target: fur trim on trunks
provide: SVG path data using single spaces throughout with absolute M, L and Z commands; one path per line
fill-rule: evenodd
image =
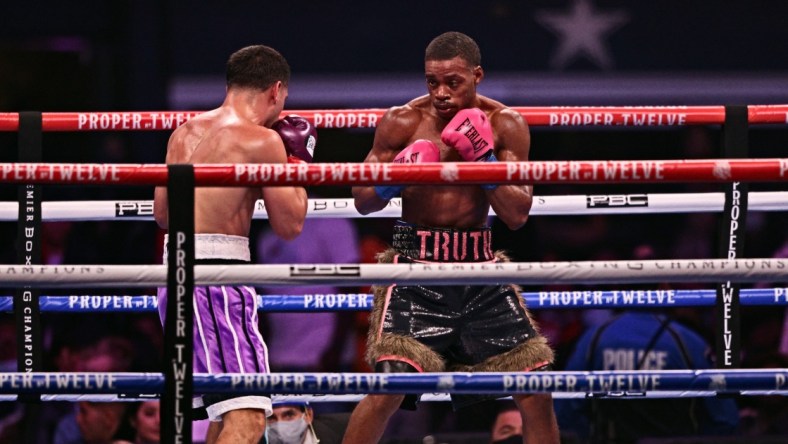
M 552 364 L 554 359 L 554 354 L 545 337 L 539 336 L 519 345 L 515 348 L 507 352 L 491 357 L 480 363 L 472 366 L 452 365 L 448 371 L 459 372 L 517 372 L 527 370 L 533 370 L 548 364 Z
M 421 370 L 425 372 L 440 372 L 445 371 L 446 367 L 444 360 L 438 354 L 428 347 L 412 338 L 400 335 L 387 333 L 383 333 L 379 339 L 368 345 L 366 356 L 369 363 L 373 368 L 379 357 L 389 355 L 405 358 L 418 364 Z
M 401 356 L 419 364 L 425 372 L 437 372 L 446 371 L 446 364 L 443 358 L 428 347 L 413 339 L 405 336 L 387 333 L 383 333 L 378 337 L 381 326 L 383 309 L 388 291 L 388 286 L 373 286 L 374 300 L 367 341 L 366 360 L 373 367 L 380 356 L 387 355 Z M 489 358 L 483 362 L 473 366 L 464 366 L 452 365 L 449 371 L 520 371 L 531 368 L 545 362 L 552 363 L 554 358 L 553 352 L 544 336 L 539 335 L 505 353 Z M 397 252 L 392 248 L 375 255 L 379 263 L 392 263 Z M 538 327 L 523 302 L 522 305 L 531 324 L 538 334 Z M 494 254 L 499 261 L 506 262 L 510 260 L 504 252 L 498 251 Z M 521 293 L 520 287 L 512 285 L 518 293 Z

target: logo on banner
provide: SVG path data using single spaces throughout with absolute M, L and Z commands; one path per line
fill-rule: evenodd
M 294 265 L 290 267 L 290 277 L 303 276 L 360 276 L 360 267 L 357 265 L 335 265 L 313 266 L 308 265 L 302 266 Z
M 115 217 L 130 217 L 149 216 L 153 216 L 154 212 L 154 205 L 152 201 L 147 202 L 115 202 Z
M 349 201 L 345 200 L 319 200 L 315 199 L 310 201 L 313 211 L 325 211 L 335 209 L 345 209 L 350 207 Z
M 648 196 L 645 194 L 632 194 L 630 195 L 590 195 L 586 196 L 587 208 L 603 208 L 626 207 L 648 207 Z

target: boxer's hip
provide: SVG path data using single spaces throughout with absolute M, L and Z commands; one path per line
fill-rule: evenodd
M 250 256 L 249 240 L 247 237 L 234 235 L 205 233 L 197 233 L 195 236 L 195 259 L 202 263 L 207 263 L 210 261 L 237 261 L 250 262 L 251 254 Z M 163 260 L 165 264 L 167 262 L 169 235 L 165 235 L 164 243 Z

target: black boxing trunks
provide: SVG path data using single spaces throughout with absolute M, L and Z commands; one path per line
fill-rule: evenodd
M 449 286 L 391 285 L 378 334 L 389 333 L 413 338 L 439 354 L 447 364 L 470 366 L 480 363 L 489 358 L 509 351 L 537 334 L 526 313 L 520 296 L 512 286 Z M 408 362 L 420 371 L 444 371 L 448 369 L 425 370 L 419 362 Z M 397 256 L 393 263 L 407 263 L 412 261 L 404 256 Z M 382 355 L 377 360 L 398 359 L 396 355 Z M 526 368 L 516 368 L 509 371 L 522 370 Z
M 544 368 L 552 362 L 553 354 L 545 339 L 536 331 L 517 288 L 511 285 L 428 286 L 395 284 L 388 287 L 377 287 L 368 340 L 368 358 L 379 372 L 401 371 L 403 362 L 417 372 L 465 371 L 527 371 Z M 470 230 L 437 229 L 408 225 L 400 222 L 395 226 L 393 250 L 380 261 L 397 263 L 426 262 L 493 262 L 497 260 L 491 249 L 490 228 Z M 398 365 L 382 365 L 393 362 Z

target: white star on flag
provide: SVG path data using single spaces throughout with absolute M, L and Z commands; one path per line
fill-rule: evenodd
M 555 69 L 564 69 L 573 61 L 580 56 L 584 56 L 598 67 L 607 70 L 612 68 L 614 64 L 604 38 L 630 20 L 630 15 L 622 11 L 602 12 L 596 10 L 590 0 L 573 0 L 572 4 L 567 11 L 560 13 L 544 11 L 537 11 L 535 15 L 536 21 L 553 32 L 559 38 L 559 46 L 557 51 L 550 60 L 551 67 Z

